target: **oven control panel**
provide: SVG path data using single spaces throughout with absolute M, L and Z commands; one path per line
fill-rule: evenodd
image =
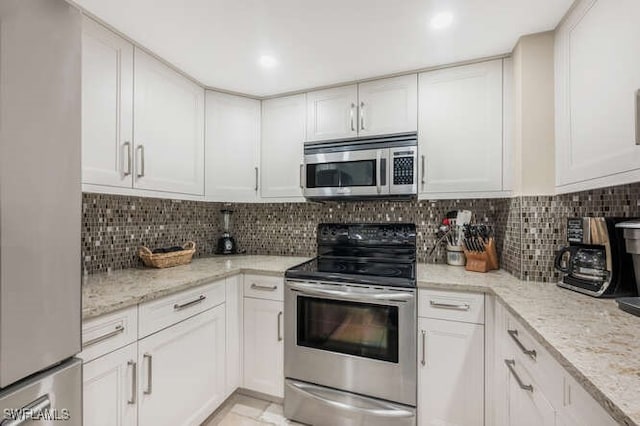
M 319 224 L 317 239 L 319 244 L 344 244 L 367 245 L 404 245 L 411 244 L 415 245 L 416 239 L 416 228 L 414 224 L 399 224 L 353 224 L 349 225 L 341 224 Z

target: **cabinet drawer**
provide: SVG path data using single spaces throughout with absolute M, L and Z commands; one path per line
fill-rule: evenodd
M 506 330 L 503 330 L 505 343 L 505 353 L 513 358 L 528 371 L 554 406 L 559 406 L 563 399 L 563 385 L 562 378 L 564 374 L 564 369 L 560 366 L 546 349 L 523 327 L 521 323 L 510 314 L 507 315 Z
M 203 286 L 188 290 L 153 301 L 139 305 L 139 337 L 142 338 L 220 304 L 224 303 L 225 299 L 225 291 L 224 280 Z
M 283 293 L 284 281 L 283 277 L 266 276 L 246 274 L 244 277 L 244 296 L 248 297 L 280 301 L 284 300 Z
M 418 316 L 421 317 L 448 320 L 480 324 L 484 324 L 485 320 L 484 305 L 484 294 L 429 290 L 419 289 Z
M 134 342 L 137 340 L 138 314 L 136 305 L 129 308 L 94 318 L 88 320 L 82 324 L 82 352 L 78 355 L 86 363 L 103 355 Z

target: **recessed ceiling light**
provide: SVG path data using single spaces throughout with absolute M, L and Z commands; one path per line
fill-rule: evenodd
M 433 16 L 430 22 L 431 27 L 436 30 L 444 29 L 448 27 L 452 24 L 453 20 L 453 14 L 449 12 L 440 12 Z
M 262 67 L 267 68 L 272 68 L 276 66 L 278 62 L 277 61 L 273 56 L 267 55 L 262 55 L 259 59 L 259 63 Z

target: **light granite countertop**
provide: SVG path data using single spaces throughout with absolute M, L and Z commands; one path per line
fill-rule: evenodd
M 493 295 L 509 310 L 578 382 L 621 424 L 640 425 L 640 400 L 638 394 L 640 387 L 640 319 L 619 310 L 614 301 L 593 298 L 559 288 L 554 284 L 521 281 L 504 271 L 496 271 L 484 274 L 468 272 L 463 268 L 444 265 L 418 264 L 418 287 L 456 291 L 481 292 Z M 85 276 L 83 288 L 83 318 L 87 319 L 240 273 L 254 273 L 280 276 L 287 268 L 308 260 L 302 257 L 260 256 L 234 256 L 197 259 L 188 265 L 163 270 L 135 269 Z

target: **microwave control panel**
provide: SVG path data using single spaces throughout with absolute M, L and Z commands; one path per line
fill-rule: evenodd
M 392 154 L 394 155 L 393 162 L 393 185 L 414 185 L 414 151 L 409 150 L 407 151 L 397 151 Z

